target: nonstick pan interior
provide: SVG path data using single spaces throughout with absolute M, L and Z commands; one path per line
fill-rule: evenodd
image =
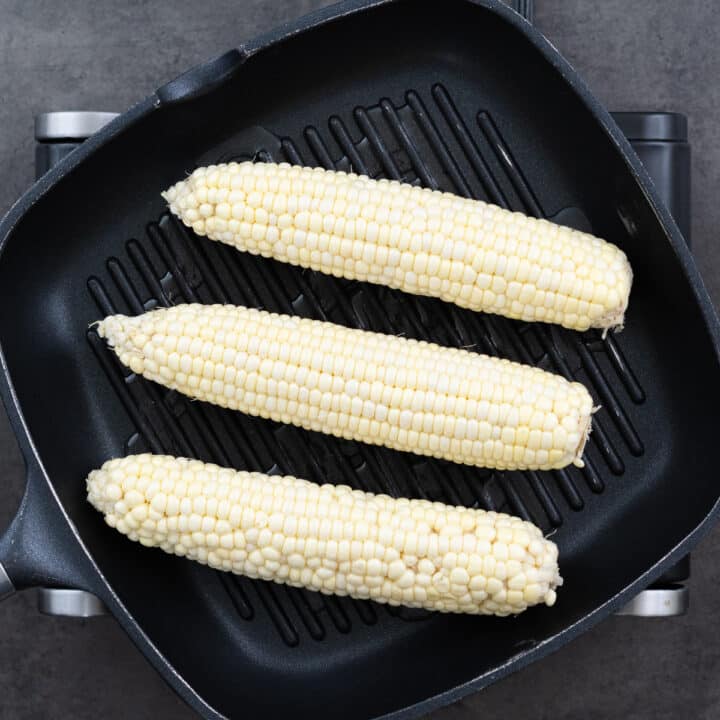
M 0 316 L 0 333 L 8 369 L 32 438 L 65 508 L 114 590 L 161 653 L 210 706 L 231 717 L 373 717 L 405 708 L 484 675 L 561 633 L 635 580 L 701 522 L 718 497 L 709 464 L 719 405 L 716 355 L 690 285 L 660 224 L 615 145 L 561 76 L 504 15 L 465 2 L 396 2 L 346 17 L 253 54 L 232 80 L 203 97 L 158 109 L 98 150 L 54 187 L 17 225 L 0 261 L 0 286 L 16 305 Z M 238 303 L 467 347 L 538 365 L 588 384 L 601 409 L 588 447 L 586 468 L 547 473 L 502 473 L 472 469 L 329 438 L 192 402 L 123 371 L 88 326 L 110 312 L 138 313 L 153 307 L 188 301 Z M 196 457 L 226 465 L 350 484 L 364 489 L 507 511 L 533 520 L 558 541 L 565 584 L 555 607 L 533 609 L 517 619 L 466 618 L 400 610 L 232 577 L 130 543 L 105 526 L 84 499 L 84 476 L 111 456 L 147 450 Z M 625 331 L 608 337 L 504 320 L 360 283 L 345 282 L 243 255 L 190 234 L 166 214 L 159 191 L 198 165 L 238 158 L 282 160 L 396 178 L 487 200 L 521 211 L 589 229 L 626 249 L 636 275 Z

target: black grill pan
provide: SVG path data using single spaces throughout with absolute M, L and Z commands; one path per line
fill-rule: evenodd
M 0 544 L 0 561 L 15 588 L 42 584 L 78 587 L 98 594 L 173 687 L 205 717 L 372 717 L 416 715 L 460 697 L 555 649 L 608 614 L 688 552 L 716 513 L 718 496 L 711 459 L 718 422 L 718 322 L 684 243 L 618 128 L 555 50 L 521 17 L 494 0 L 391 1 L 343 3 L 240 47 L 164 86 L 84 144 L 22 197 L 0 226 L 2 394 L 27 462 L 28 489 L 16 519 Z M 188 401 L 122 369 L 89 325 L 109 312 L 133 313 L 182 302 L 232 302 L 455 345 L 531 363 L 585 383 L 600 405 L 583 470 L 502 473 L 464 467 L 330 438 Z M 233 577 L 129 543 L 108 527 L 84 499 L 84 476 L 109 457 L 147 450 L 196 457 L 224 465 L 345 483 L 368 490 L 506 511 L 534 521 L 559 543 L 565 584 L 554 609 L 538 608 L 512 620 L 446 616 L 391 608 Z M 487 200 L 515 210 L 593 231 L 624 248 L 637 274 L 624 333 L 608 337 L 510 321 L 361 283 L 341 281 L 237 252 L 191 234 L 168 215 L 158 192 L 198 165 L 245 158 L 317 165 L 402 180 Z

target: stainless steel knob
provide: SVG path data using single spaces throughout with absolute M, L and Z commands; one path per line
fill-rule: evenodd
M 640 593 L 625 606 L 615 614 L 617 615 L 641 617 L 668 617 L 684 615 L 687 611 L 689 606 L 689 589 L 685 586 L 679 585 L 675 587 L 663 588 L 650 588 Z
M 48 615 L 86 618 L 109 614 L 106 608 L 99 598 L 88 592 L 75 589 L 53 588 L 39 588 L 38 593 L 38 608 L 40 612 Z
M 43 112 L 35 116 L 35 136 L 37 140 L 42 142 L 66 140 L 85 140 L 115 118 L 119 114 L 110 112 L 80 111 Z

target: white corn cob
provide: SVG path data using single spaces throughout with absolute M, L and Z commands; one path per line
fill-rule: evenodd
M 575 330 L 622 326 L 633 276 L 626 255 L 618 247 L 588 234 L 509 211 L 486 203 L 400 183 L 337 172 L 281 164 L 242 162 L 200 168 L 164 193 L 171 211 L 196 232 L 245 251 L 341 277 L 381 284 L 411 293 L 436 297 L 463 307 L 529 321 L 553 322 Z
M 583 463 L 580 459 L 591 422 L 592 398 L 583 386 L 542 370 L 464 350 L 242 307 L 194 304 L 156 310 L 136 317 L 112 316 L 99 323 L 98 331 L 129 369 L 193 398 L 319 432 L 467 464 L 504 469 L 548 469 Z
M 217 569 L 332 594 L 445 612 L 505 615 L 520 613 L 530 605 L 555 603 L 555 590 L 562 582 L 557 565 L 558 549 L 531 523 L 508 515 L 420 500 L 399 499 L 353 490 L 349 486 L 319 485 L 300 479 L 231 470 L 194 460 L 147 454 L 108 461 L 87 478 L 88 501 L 105 516 L 107 523 L 137 542 L 204 563 Z

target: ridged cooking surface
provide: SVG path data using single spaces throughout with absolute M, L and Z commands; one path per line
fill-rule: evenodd
M 147 381 L 123 368 L 92 329 L 87 338 L 138 431 L 126 440 L 127 453 L 149 451 L 195 457 L 223 465 L 348 484 L 365 490 L 505 511 L 533 521 L 549 533 L 561 527 L 568 514 L 583 512 L 588 495 L 603 493 L 606 483 L 619 481 L 625 470 L 624 457 L 643 455 L 643 443 L 624 408 L 644 402 L 644 393 L 622 353 L 622 335 L 580 334 L 544 325 L 529 325 L 464 310 L 437 301 L 303 271 L 249 255 L 193 235 L 168 214 L 149 220 L 145 236 L 128 240 L 123 257 L 112 257 L 86 283 L 101 316 L 117 313 L 137 314 L 152 308 L 185 302 L 234 303 L 459 346 L 532 364 L 586 384 L 602 409 L 595 415 L 584 467 L 550 472 L 491 472 L 327 437 L 194 402 Z M 332 115 L 323 127 L 299 128 L 296 137 L 276 137 L 271 128 L 247 130 L 197 160 L 197 165 L 249 158 L 324 167 L 401 180 L 484 200 L 537 217 L 546 216 L 492 117 L 480 107 L 474 117 L 461 117 L 447 88 L 437 85 L 353 110 L 351 125 Z M 329 632 L 349 633 L 357 623 L 373 625 L 384 612 L 405 620 L 421 620 L 427 613 L 392 608 L 219 574 L 242 623 L 266 613 L 288 647 L 324 639 Z M 589 228 L 580 210 L 569 208 L 553 217 Z

